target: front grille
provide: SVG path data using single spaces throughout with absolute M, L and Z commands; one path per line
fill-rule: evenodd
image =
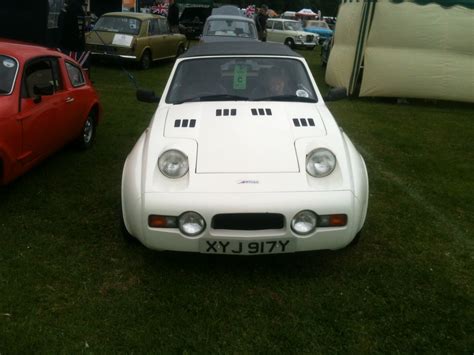
M 270 213 L 239 213 L 237 214 L 219 214 L 214 216 L 211 223 L 211 227 L 214 229 L 235 230 L 256 230 L 279 229 L 284 228 L 284 216 L 280 214 Z
M 313 42 L 314 38 L 314 36 L 312 35 L 307 35 L 306 40 L 306 42 Z

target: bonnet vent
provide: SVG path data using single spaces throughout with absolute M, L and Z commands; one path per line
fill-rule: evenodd
M 309 126 L 314 127 L 315 125 L 314 119 L 310 118 L 294 118 L 293 121 L 294 126 L 297 127 L 307 127 Z
M 236 116 L 237 114 L 237 110 L 235 109 L 216 109 L 216 116 Z
M 189 127 L 190 128 L 194 128 L 196 125 L 196 120 L 194 119 L 189 120 L 187 119 L 182 119 L 184 120 L 177 119 L 176 121 L 175 119 L 174 126 L 176 128 L 185 128 Z
M 251 111 L 253 116 L 272 116 L 272 112 L 270 108 L 252 108 Z

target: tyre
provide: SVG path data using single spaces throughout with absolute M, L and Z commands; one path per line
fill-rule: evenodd
M 289 38 L 287 38 L 284 43 L 286 45 L 293 49 L 295 47 L 295 43 L 293 39 Z
M 79 148 L 83 149 L 87 149 L 91 147 L 95 139 L 97 123 L 96 114 L 94 110 L 91 110 L 88 115 L 81 131 L 81 133 L 77 140 Z
M 140 60 L 139 65 L 140 69 L 146 70 L 150 68 L 152 61 L 151 53 L 149 50 L 145 50 Z

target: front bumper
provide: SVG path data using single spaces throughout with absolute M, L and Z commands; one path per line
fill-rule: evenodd
M 129 214 L 124 207 L 126 224 L 137 226 L 132 234 L 150 249 L 195 252 L 203 251 L 200 247 L 200 240 L 229 240 L 260 241 L 290 239 L 295 246 L 294 251 L 304 251 L 342 248 L 350 243 L 358 231 L 364 208 L 361 202 L 355 197 L 351 191 L 335 191 L 331 192 L 297 192 L 255 193 L 147 193 L 134 203 L 139 208 L 139 212 L 132 206 Z M 213 216 L 221 213 L 272 213 L 283 214 L 285 221 L 283 228 L 274 230 L 242 230 L 212 229 L 211 224 Z M 194 211 L 200 214 L 206 221 L 206 229 L 196 237 L 189 237 L 183 234 L 176 228 L 149 228 L 148 223 L 148 215 L 178 216 L 186 211 Z M 338 214 L 347 214 L 349 223 L 343 227 L 333 227 L 317 228 L 311 235 L 300 236 L 293 232 L 290 226 L 292 218 L 301 210 L 313 210 L 317 215 Z

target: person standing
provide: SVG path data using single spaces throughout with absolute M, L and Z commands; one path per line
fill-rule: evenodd
M 167 17 L 170 28 L 172 33 L 179 33 L 179 9 L 175 2 L 175 0 L 169 0 L 168 15 Z
M 90 52 L 85 49 L 85 29 L 86 25 L 85 20 L 84 0 L 69 0 L 62 11 L 59 17 L 58 25 L 61 31 L 61 37 L 59 43 L 60 51 L 68 55 L 79 63 L 90 77 Z
M 266 42 L 267 34 L 266 26 L 268 17 L 268 6 L 264 4 L 260 8 L 256 17 L 256 25 L 258 33 L 258 39 L 263 42 Z

